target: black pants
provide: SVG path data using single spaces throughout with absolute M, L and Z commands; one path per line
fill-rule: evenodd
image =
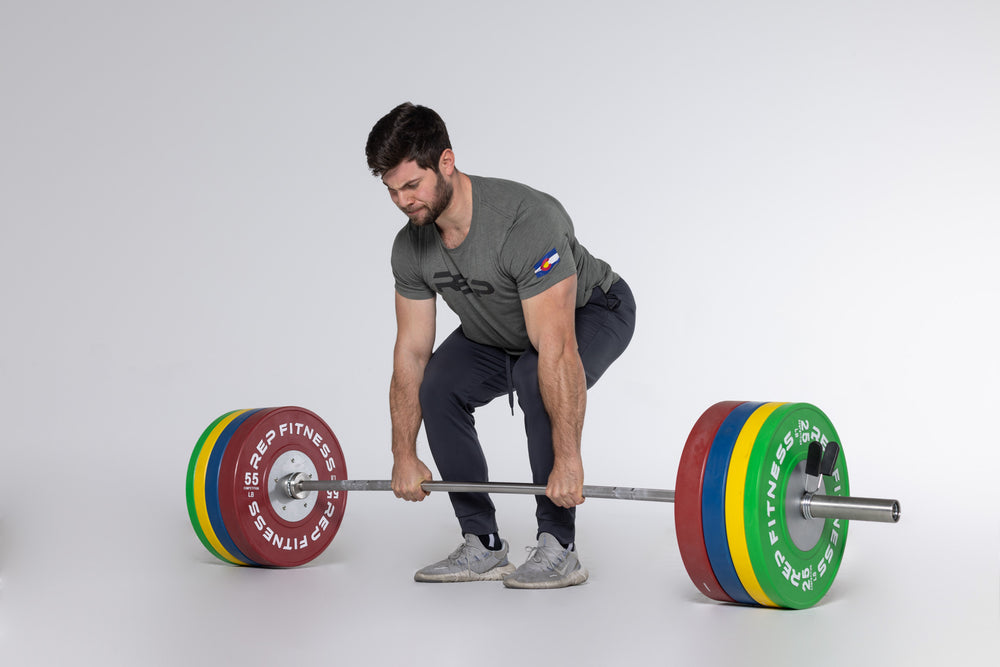
M 488 467 L 475 428 L 474 409 L 514 390 L 524 417 L 533 483 L 546 484 L 554 462 L 551 424 L 543 403 L 538 382 L 538 353 L 532 349 L 518 357 L 508 355 L 504 350 L 470 341 L 458 328 L 438 347 L 427 364 L 420 390 L 420 401 L 425 429 L 435 463 L 443 479 L 458 482 L 488 482 Z M 635 327 L 635 300 L 625 280 L 618 280 L 607 293 L 596 287 L 589 301 L 576 311 L 576 337 L 589 389 L 629 344 Z M 451 493 L 450 497 L 463 533 L 484 534 L 498 532 L 494 506 L 488 495 L 481 493 Z M 575 539 L 575 510 L 558 507 L 545 496 L 536 496 L 538 532 L 548 532 L 565 544 Z

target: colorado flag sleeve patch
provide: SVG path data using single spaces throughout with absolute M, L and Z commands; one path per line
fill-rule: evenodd
M 555 247 L 534 265 L 534 272 L 536 276 L 540 277 L 544 276 L 560 261 L 560 257 Z

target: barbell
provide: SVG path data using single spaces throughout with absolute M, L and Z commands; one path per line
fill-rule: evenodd
M 696 421 L 682 451 L 675 490 L 584 485 L 584 497 L 674 503 L 675 529 L 682 560 L 692 582 L 705 596 L 719 601 L 767 607 L 806 608 L 816 604 L 830 588 L 843 556 L 849 521 L 898 522 L 901 505 L 893 499 L 850 497 L 847 467 L 836 432 L 824 413 L 809 403 L 765 403 L 726 401 L 711 406 Z M 221 560 L 236 565 L 285 568 L 302 565 L 318 557 L 331 543 L 343 521 L 348 491 L 392 490 L 388 480 L 349 480 L 341 447 L 331 428 L 316 414 L 299 406 L 230 411 L 212 422 L 197 441 L 189 462 L 186 481 L 187 508 L 194 531 L 207 550 Z M 421 486 L 427 491 L 545 495 L 544 485 L 487 482 L 427 481 Z

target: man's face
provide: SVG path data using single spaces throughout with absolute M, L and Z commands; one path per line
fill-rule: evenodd
M 407 215 L 411 223 L 420 226 L 434 223 L 452 201 L 453 188 L 448 180 L 432 170 L 419 167 L 415 161 L 406 161 L 384 174 L 382 181 L 386 186 L 394 204 Z

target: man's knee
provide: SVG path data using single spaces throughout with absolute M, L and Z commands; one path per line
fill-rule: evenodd
M 451 373 L 445 364 L 435 364 L 433 357 L 425 368 L 418 395 L 422 412 L 426 415 L 432 414 L 440 408 L 444 402 L 451 400 L 450 387 L 455 386 L 449 379 Z

